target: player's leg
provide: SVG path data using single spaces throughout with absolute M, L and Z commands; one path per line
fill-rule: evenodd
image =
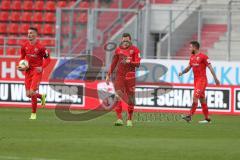
M 117 117 L 117 121 L 115 123 L 116 126 L 121 126 L 123 125 L 122 114 L 122 102 L 124 98 L 123 83 L 121 82 L 123 82 L 121 78 L 119 78 L 115 80 L 114 85 L 116 96 L 116 102 L 114 106 Z
M 128 109 L 128 113 L 127 126 L 131 127 L 133 126 L 132 122 L 134 109 L 135 101 L 135 79 L 131 79 L 129 82 L 129 80 L 125 82 L 126 92 L 127 101 Z
M 205 96 L 205 91 L 207 83 L 206 81 L 203 81 L 200 87 L 202 92 L 201 93 L 200 97 L 200 101 L 202 109 L 202 111 L 204 115 L 205 119 L 203 121 L 199 121 L 199 123 L 208 123 L 212 120 L 209 118 L 209 113 L 207 104 Z
M 195 86 L 194 91 L 193 99 L 192 106 L 191 105 L 190 113 L 186 116 L 183 117 L 184 120 L 188 122 L 190 122 L 192 119 L 192 117 L 195 113 L 198 106 L 199 92 L 198 88 Z

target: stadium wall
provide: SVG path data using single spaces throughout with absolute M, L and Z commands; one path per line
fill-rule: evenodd
M 136 88 L 136 109 L 145 112 L 151 111 L 162 112 L 188 112 L 191 105 L 191 100 L 193 93 L 193 76 L 192 72 L 189 73 L 180 78 L 176 75 L 188 64 L 188 61 L 180 60 L 155 60 L 142 60 L 141 64 L 142 64 L 137 73 L 137 78 L 138 82 Z M 73 109 L 96 109 L 100 104 L 101 106 L 100 92 L 106 85 L 104 81 L 93 81 L 75 80 L 70 77 L 63 79 L 61 78 L 55 81 L 51 80 L 52 76 L 57 67 L 61 64 L 60 59 L 53 59 L 50 65 L 46 68 L 41 85 L 39 89 L 41 93 L 47 93 L 47 108 L 54 108 L 59 105 L 64 106 L 68 106 Z M 207 101 L 211 114 L 223 114 L 240 115 L 240 67 L 238 62 L 213 61 L 212 64 L 221 82 L 222 86 L 217 86 L 213 85 L 213 80 L 208 71 L 209 83 L 206 93 Z M 16 70 L 17 58 L 2 58 L 0 61 L 0 107 L 30 107 L 29 98 L 25 97 L 24 74 Z M 160 72 L 158 71 L 166 68 L 166 72 Z M 201 112 L 200 107 L 197 112 Z M 82 71 L 87 71 L 82 68 Z

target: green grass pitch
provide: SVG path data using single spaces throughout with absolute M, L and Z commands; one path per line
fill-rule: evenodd
M 192 123 L 188 124 L 183 121 L 165 121 L 135 122 L 133 128 L 121 127 L 112 126 L 115 119 L 114 113 L 109 113 L 103 116 L 93 120 L 85 122 L 67 122 L 58 119 L 53 110 L 40 109 L 38 112 L 38 119 L 35 121 L 28 120 L 30 113 L 30 109 L 0 108 L 0 159 L 3 160 L 91 160 L 206 160 L 237 160 L 240 156 L 240 116 L 212 116 L 213 120 L 213 124 L 204 125 L 200 125 L 196 122 L 201 119 L 202 115 L 197 115 L 194 119 Z

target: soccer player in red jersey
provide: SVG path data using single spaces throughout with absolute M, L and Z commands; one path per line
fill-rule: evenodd
M 110 77 L 114 70 L 116 69 L 116 73 L 114 82 L 114 86 L 116 94 L 118 99 L 116 103 L 115 104 L 115 109 L 117 116 L 118 120 L 115 123 L 116 126 L 121 126 L 123 125 L 122 114 L 122 105 L 123 101 L 127 103 L 128 107 L 128 115 L 127 126 L 131 127 L 132 126 L 133 126 L 132 122 L 132 118 L 134 109 L 135 93 L 135 70 L 138 66 L 139 68 L 141 58 L 140 57 L 140 51 L 136 46 L 132 45 L 131 39 L 131 35 L 128 33 L 124 33 L 122 36 L 120 47 L 116 48 L 115 52 L 110 69 L 106 77 L 106 81 L 108 85 L 110 78 Z
M 209 117 L 208 109 L 205 96 L 205 91 L 207 84 L 206 68 L 208 67 L 214 79 L 216 84 L 219 85 L 220 83 L 216 76 L 216 75 L 209 60 L 208 56 L 203 53 L 199 52 L 200 45 L 197 41 L 194 41 L 190 42 L 190 50 L 192 54 L 190 58 L 190 60 L 189 64 L 183 71 L 179 73 L 179 77 L 186 73 L 192 68 L 193 69 L 194 79 L 194 91 L 192 107 L 190 111 L 190 114 L 182 118 L 188 122 L 190 122 L 198 106 L 198 99 L 199 99 L 201 104 L 203 113 L 205 117 L 205 120 L 201 121 L 198 122 L 203 124 L 208 123 L 212 120 Z
M 37 98 L 41 99 L 41 103 L 43 108 L 45 106 L 46 96 L 47 95 L 43 94 L 42 95 L 38 93 L 39 84 L 40 84 L 43 72 L 43 70 L 50 62 L 50 56 L 49 52 L 40 42 L 37 38 L 38 32 L 37 28 L 31 27 L 28 30 L 28 41 L 24 43 L 21 49 L 21 53 L 20 60 L 24 60 L 23 59 L 27 60 L 29 64 L 29 68 L 22 68 L 19 66 L 17 66 L 17 69 L 21 71 L 25 71 L 25 80 L 26 96 L 30 98 L 31 98 L 32 104 L 32 112 L 30 118 L 30 119 L 34 119 L 33 120 L 37 118 L 36 114 L 37 106 Z

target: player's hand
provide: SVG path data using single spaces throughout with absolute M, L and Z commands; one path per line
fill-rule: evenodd
M 182 72 L 179 72 L 178 76 L 179 75 L 180 78 L 183 74 Z
M 19 66 L 16 66 L 17 70 L 21 71 L 25 71 L 29 68 L 23 68 Z
M 127 57 L 125 60 L 126 65 L 127 64 L 131 62 L 131 57 Z
M 220 82 L 216 77 L 215 80 L 216 85 L 220 85 Z
M 106 84 L 109 85 L 110 79 L 109 75 L 107 75 L 106 78 Z

